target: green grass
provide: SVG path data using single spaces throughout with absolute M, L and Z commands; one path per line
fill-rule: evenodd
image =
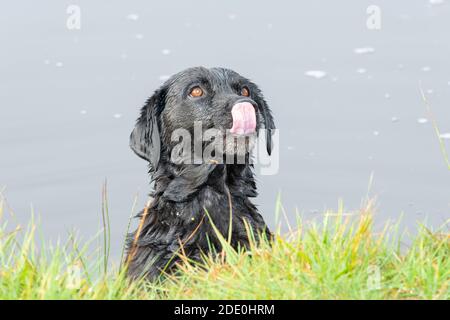
M 265 242 L 251 247 L 251 252 L 237 252 L 227 245 L 226 235 L 222 240 L 225 248 L 223 252 L 215 258 L 207 256 L 201 266 L 185 260 L 177 275 L 170 276 L 163 282 L 152 284 L 143 281 L 130 283 L 124 275 L 124 270 L 114 266 L 104 267 L 108 257 L 101 257 L 109 251 L 109 244 L 92 252 L 92 243 L 82 243 L 73 236 L 66 243 L 44 244 L 37 233 L 37 226 L 31 221 L 28 227 L 24 229 L 8 226 L 3 217 L 0 221 L 0 299 L 450 299 L 449 279 L 450 275 L 450 246 L 449 235 L 441 230 L 433 232 L 421 226 L 406 248 L 400 249 L 398 233 L 394 227 L 386 227 L 383 232 L 374 233 L 370 209 L 348 216 L 340 209 L 335 213 L 324 213 L 321 223 L 305 225 L 299 218 L 296 229 L 283 236 L 277 234 L 271 247 Z M 3 211 L 0 205 L 0 218 Z
M 420 83 L 420 89 L 421 97 L 426 107 L 427 112 L 430 119 L 436 135 L 437 139 L 439 143 L 439 147 L 444 160 L 447 166 L 447 169 L 450 170 L 450 159 L 447 152 L 445 145 L 444 140 L 441 135 L 441 133 L 436 119 L 433 114 L 431 107 Z

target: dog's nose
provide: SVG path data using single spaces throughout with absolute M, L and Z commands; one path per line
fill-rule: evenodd
M 233 120 L 233 124 L 230 132 L 234 134 L 250 134 L 255 132 L 256 126 L 256 118 L 255 107 L 249 102 L 239 102 L 233 106 L 231 111 Z

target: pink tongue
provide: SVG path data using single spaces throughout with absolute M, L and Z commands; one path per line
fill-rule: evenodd
M 242 102 L 234 105 L 231 112 L 233 120 L 233 125 L 229 132 L 236 134 L 250 134 L 255 132 L 256 124 L 256 119 L 255 108 L 251 103 L 247 102 Z

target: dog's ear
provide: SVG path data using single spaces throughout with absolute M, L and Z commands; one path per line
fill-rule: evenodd
M 160 118 L 161 113 L 165 105 L 166 88 L 163 87 L 159 89 L 149 98 L 144 106 L 141 110 L 140 116 L 137 121 L 135 127 L 130 136 L 130 147 L 138 156 L 146 160 L 150 163 L 150 170 L 154 172 L 157 169 L 161 155 Z
M 258 92 L 257 96 L 254 98 L 256 103 L 258 104 L 260 111 L 263 117 L 264 127 L 265 125 L 266 141 L 266 146 L 268 154 L 271 155 L 272 149 L 272 137 L 273 131 L 275 128 L 275 126 L 272 114 L 270 109 L 267 103 L 264 98 L 260 92 Z

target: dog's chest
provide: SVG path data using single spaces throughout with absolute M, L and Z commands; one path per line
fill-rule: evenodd
M 253 214 L 254 208 L 248 200 L 241 196 L 237 196 L 229 192 L 224 192 L 208 186 L 199 191 L 197 195 L 188 201 L 176 203 L 166 203 L 165 207 L 161 209 L 161 216 L 164 216 L 164 220 L 170 220 L 176 224 L 182 224 L 186 226 L 191 225 L 195 225 L 206 218 L 210 219 L 220 230 L 223 227 L 228 226 L 231 218 L 233 224 L 241 221 L 241 216 L 248 216 Z

